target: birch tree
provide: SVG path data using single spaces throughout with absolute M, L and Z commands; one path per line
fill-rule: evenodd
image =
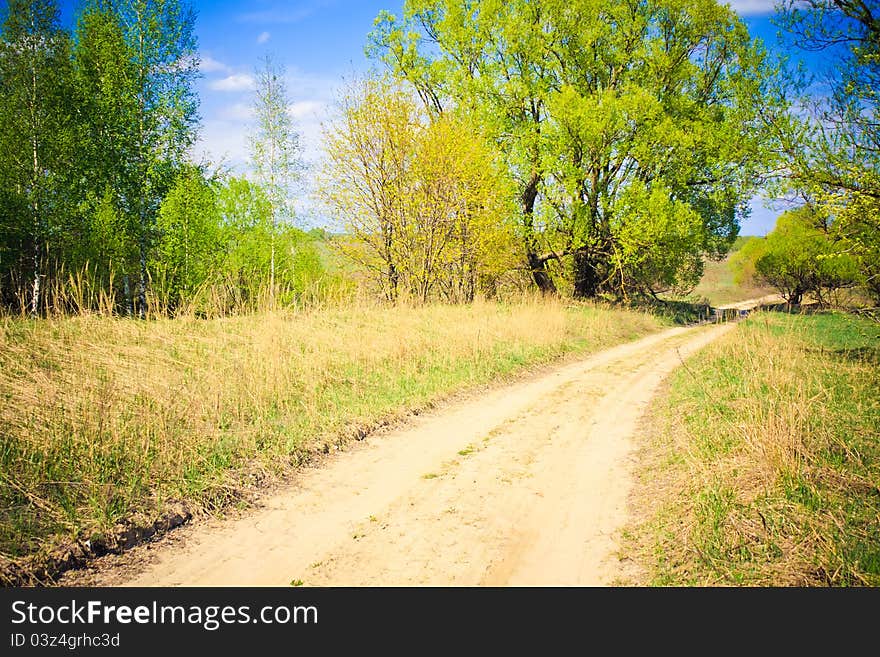
M 73 139 L 72 96 L 69 35 L 60 28 L 58 4 L 50 0 L 12 0 L 7 8 L 0 39 L 0 174 L 5 218 L 9 223 L 5 239 L 13 241 L 5 246 L 14 269 L 28 273 L 30 279 L 27 304 L 30 313 L 35 315 L 41 310 L 42 282 L 47 275 L 52 238 L 63 218 L 64 203 L 70 198 L 64 191 Z
M 198 72 L 199 59 L 194 31 L 195 13 L 187 3 L 181 0 L 130 0 L 130 2 L 110 4 L 118 16 L 130 53 L 134 77 L 133 94 L 133 108 L 128 118 L 134 131 L 134 150 L 130 161 L 133 192 L 129 199 L 129 207 L 135 219 L 138 262 L 137 312 L 143 318 L 147 310 L 148 261 L 157 237 L 156 216 L 163 197 L 174 181 L 176 171 L 185 163 L 187 152 L 196 139 L 198 99 L 192 87 Z
M 286 86 L 284 67 L 267 56 L 256 72 L 256 87 L 253 106 L 256 118 L 256 127 L 250 138 L 251 161 L 257 181 L 266 191 L 271 204 L 272 216 L 270 239 L 270 292 L 274 300 L 276 284 L 276 237 L 279 221 L 292 218 L 293 209 L 291 196 L 293 184 L 299 179 L 301 168 L 299 136 L 295 129 L 290 110 L 291 104 Z

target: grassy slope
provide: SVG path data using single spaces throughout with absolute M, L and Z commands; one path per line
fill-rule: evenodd
M 630 544 L 647 573 L 646 582 L 667 585 L 880 585 L 880 360 L 880 324 L 841 314 L 794 316 L 765 313 L 750 319 L 722 341 L 702 352 L 671 378 L 669 396 L 655 403 L 649 440 L 644 449 L 642 480 L 636 507 L 644 511 L 644 518 L 629 531 Z
M 209 320 L 182 319 L 145 322 L 89 317 L 42 320 L 0 319 L 0 552 L 12 558 L 46 549 L 63 538 L 99 536 L 130 516 L 155 517 L 169 500 L 181 499 L 210 508 L 226 504 L 249 485 L 294 467 L 315 450 L 325 451 L 411 409 L 421 408 L 456 390 L 486 383 L 569 354 L 590 352 L 658 330 L 662 322 L 644 313 L 547 302 L 527 302 L 516 305 L 480 304 L 465 307 L 387 308 L 365 307 Z
M 707 299 L 714 306 L 724 305 L 748 299 L 761 297 L 773 293 L 772 289 L 748 285 L 744 286 L 737 285 L 733 279 L 733 273 L 729 266 L 730 256 L 741 248 L 752 237 L 739 237 L 734 244 L 729 255 L 721 261 L 706 261 L 703 277 L 688 297 L 692 299 Z

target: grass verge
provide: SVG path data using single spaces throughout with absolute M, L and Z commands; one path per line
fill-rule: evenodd
M 762 313 L 737 326 L 737 330 L 701 352 L 670 378 L 667 395 L 658 398 L 649 416 L 638 489 L 634 503 L 642 517 L 625 532 L 627 553 L 643 568 L 643 583 L 658 585 L 752 585 L 757 586 L 880 585 L 880 375 L 880 324 L 837 312 L 808 316 Z
M 7 318 L 0 323 L 0 551 L 8 564 L 74 542 L 117 546 L 120 522 L 146 528 L 181 502 L 197 510 L 220 508 L 239 499 L 242 492 L 291 470 L 317 452 L 326 452 L 412 410 L 423 408 L 454 391 L 483 384 L 565 356 L 592 352 L 657 330 L 662 322 L 647 313 L 533 300 L 520 303 L 412 308 L 357 307 L 207 320 L 183 319 L 144 322 L 87 316 L 33 321 Z

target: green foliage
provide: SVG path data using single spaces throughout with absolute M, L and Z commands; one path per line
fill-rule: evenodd
M 821 82 L 829 92 L 801 103 L 810 111 L 796 116 L 775 117 L 767 115 L 780 135 L 790 174 L 783 187 L 795 190 L 834 219 L 833 229 L 840 239 L 841 252 L 858 258 L 864 283 L 876 301 L 880 302 L 880 151 L 880 97 L 877 92 L 880 87 L 880 16 L 876 2 L 851 2 L 847 0 L 812 0 L 808 2 L 784 0 L 777 23 L 793 35 L 797 45 L 810 51 L 821 51 L 825 65 Z M 810 80 L 788 82 L 790 95 L 811 95 Z
M 217 268 L 222 246 L 219 216 L 215 192 L 196 167 L 186 167 L 179 175 L 163 201 L 157 216 L 157 228 L 159 232 L 152 270 L 153 280 L 160 283 L 156 291 L 167 307 L 176 307 L 183 298 L 190 298 Z
M 195 138 L 197 100 L 192 87 L 198 61 L 193 28 L 194 14 L 183 0 L 133 0 L 117 3 L 90 0 L 79 5 L 75 38 L 60 26 L 58 4 L 50 0 L 15 0 L 6 10 L 0 40 L 0 210 L 5 226 L 0 232 L 0 304 L 37 313 L 80 306 L 64 296 L 70 280 L 88 272 L 89 285 L 99 287 L 118 309 L 146 314 L 148 264 L 169 247 L 156 241 L 168 232 L 157 225 L 157 213 Z
M 857 258 L 842 252 L 841 246 L 833 238 L 833 227 L 822 222 L 811 209 L 805 207 L 781 215 L 773 231 L 764 239 L 753 239 L 735 254 L 732 262 L 737 271 L 737 277 L 740 282 L 752 279 L 775 288 L 791 304 L 799 304 L 805 294 L 813 294 L 821 303 L 827 293 L 840 288 L 853 286 L 860 281 L 859 262 Z
M 467 0 L 408 0 L 401 21 L 384 11 L 371 38 L 373 54 L 382 58 L 396 75 L 409 81 L 433 113 L 465 108 L 499 147 L 518 187 L 519 235 L 534 281 L 544 292 L 556 289 L 552 276 L 578 296 L 686 287 L 699 278 L 701 258 L 725 253 L 738 232 L 738 221 L 756 185 L 756 174 L 772 161 L 770 132 L 761 129 L 754 98 L 760 98 L 765 109 L 783 106 L 767 84 L 774 72 L 734 11 L 712 0 L 686 1 L 573 3 L 562 0 L 488 0 L 476 12 Z
M 0 42 L 0 238 L 0 304 L 36 313 L 50 309 L 46 289 L 51 286 L 53 310 L 110 310 L 143 316 L 148 312 L 231 311 L 255 308 L 276 272 L 279 295 L 288 303 L 318 292 L 327 282 L 326 268 L 314 240 L 285 222 L 295 147 L 279 72 L 267 69 L 262 146 L 257 147 L 258 171 L 267 181 L 261 188 L 242 179 L 214 180 L 188 161 L 188 151 L 196 139 L 197 100 L 192 86 L 198 63 L 193 11 L 184 0 L 133 0 L 117 3 L 89 0 L 78 9 L 75 39 L 60 27 L 56 2 L 16 0 L 6 10 Z
M 202 314 L 231 313 L 251 310 L 270 300 L 264 296 L 270 288 L 274 268 L 275 300 L 287 304 L 321 295 L 324 287 L 332 279 L 316 245 L 316 238 L 287 223 L 275 224 L 268 191 L 244 178 L 232 177 L 225 180 L 208 180 L 197 167 L 187 166 L 181 170 L 173 186 L 164 199 L 157 218 L 157 227 L 160 232 L 150 270 L 154 293 L 160 306 L 168 312 L 193 311 Z
M 137 152 L 137 124 L 132 119 L 137 110 L 137 78 L 131 51 L 118 16 L 102 3 L 88 3 L 77 22 L 74 66 L 82 118 L 79 129 L 80 156 L 77 165 L 82 177 L 81 189 L 77 190 L 82 199 L 75 218 L 90 229 L 67 256 L 68 267 L 76 271 L 88 263 L 109 289 L 111 280 L 121 287 L 110 292 L 120 298 L 128 313 L 133 309 L 131 282 L 137 278 L 139 269 L 137 247 L 138 222 L 133 212 L 133 200 L 137 194 L 132 165 Z
M 68 164 L 74 153 L 74 91 L 70 58 L 71 38 L 60 26 L 58 4 L 49 0 L 12 0 L 6 9 L 0 40 L 0 197 L 4 227 L 0 232 L 0 253 L 7 255 L 0 263 L 0 301 L 15 304 L 17 294 L 27 295 L 21 302 L 34 314 L 43 310 L 43 282 L 50 272 L 50 264 L 66 227 L 65 222 L 72 200 L 67 191 L 71 184 L 72 171 Z

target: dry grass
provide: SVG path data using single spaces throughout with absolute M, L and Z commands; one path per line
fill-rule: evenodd
M 704 351 L 671 379 L 668 397 L 654 408 L 648 433 L 651 437 L 643 452 L 642 485 L 634 506 L 642 510 L 642 519 L 629 532 L 631 545 L 647 574 L 645 581 L 663 585 L 880 585 L 880 404 L 876 392 L 880 384 L 880 325 L 837 313 L 805 317 L 763 314 L 740 326 L 736 332 Z
M 702 279 L 689 296 L 690 298 L 707 299 L 711 305 L 720 306 L 754 298 L 759 298 L 774 293 L 774 289 L 750 284 L 738 284 L 734 282 L 734 276 L 730 264 L 730 256 L 720 261 L 706 261 Z
M 659 321 L 644 313 L 525 299 L 520 303 L 388 308 L 368 305 L 226 318 L 141 321 L 92 316 L 32 320 L 7 318 L 0 321 L 0 552 L 13 559 L 42 550 L 63 539 L 98 537 L 131 516 L 156 517 L 172 500 L 183 500 L 210 509 L 235 501 L 242 490 L 288 471 L 317 451 L 326 451 L 412 409 L 423 408 L 454 391 L 484 383 L 569 354 L 591 352 L 657 330 Z

